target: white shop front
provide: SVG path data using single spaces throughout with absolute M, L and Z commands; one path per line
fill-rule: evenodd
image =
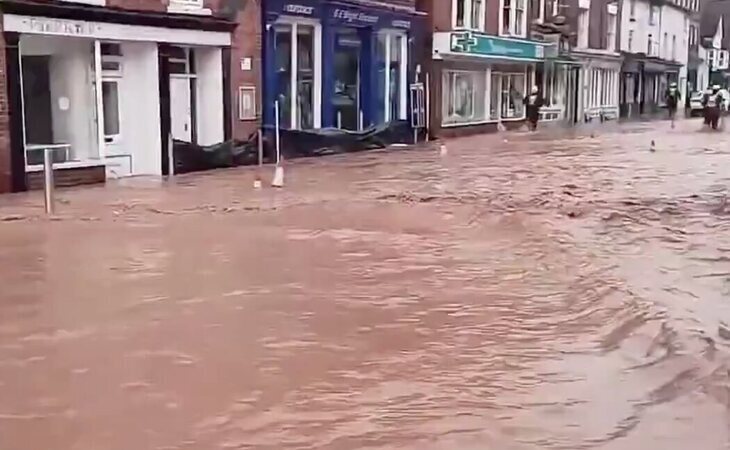
M 231 44 L 231 32 L 134 25 L 9 14 L 2 17 L 4 31 L 19 33 L 18 46 L 23 115 L 22 132 L 27 173 L 42 170 L 44 148 L 54 148 L 57 169 L 97 166 L 105 166 L 107 177 L 162 174 L 166 136 L 206 145 L 224 140 L 223 94 L 224 90 L 222 50 Z M 160 48 L 165 48 L 164 65 Z

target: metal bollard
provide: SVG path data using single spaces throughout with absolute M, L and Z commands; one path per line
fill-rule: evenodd
M 44 148 L 44 183 L 45 205 L 46 213 L 50 215 L 54 214 L 54 184 L 53 161 L 53 149 L 49 148 Z

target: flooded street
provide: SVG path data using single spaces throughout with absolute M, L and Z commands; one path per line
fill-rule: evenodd
M 183 176 L 172 182 L 134 178 L 100 187 L 60 191 L 57 218 L 43 217 L 41 192 L 0 198 L 0 448 L 4 450 L 416 449 L 473 450 L 612 449 L 730 450 L 730 161 L 730 133 L 699 132 L 700 121 L 683 121 L 673 131 L 667 122 L 604 127 L 599 135 L 553 131 L 478 136 L 449 142 L 446 157 L 436 149 L 373 152 L 294 161 L 286 165 L 286 188 L 252 190 L 254 169 L 244 168 Z

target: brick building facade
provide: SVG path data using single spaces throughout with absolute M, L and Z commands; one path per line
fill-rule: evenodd
M 527 0 L 419 0 L 418 7 L 428 14 L 429 27 L 432 31 L 431 42 L 424 47 L 424 59 L 428 60 L 428 71 L 430 79 L 430 131 L 435 137 L 442 137 L 494 131 L 501 125 L 507 128 L 519 127 L 524 123 L 525 111 L 522 101 L 533 85 L 537 68 L 544 59 L 545 43 L 531 39 L 531 25 L 534 15 L 534 7 Z
M 196 0 L 4 0 L 0 7 L 0 192 L 21 191 L 33 186 L 43 147 L 54 146 L 58 170 L 76 172 L 61 178 L 83 182 L 85 177 L 118 176 L 145 174 L 160 175 L 168 172 L 170 138 L 207 145 L 227 139 L 245 139 L 259 127 L 261 106 L 261 57 L 262 53 L 260 1 Z

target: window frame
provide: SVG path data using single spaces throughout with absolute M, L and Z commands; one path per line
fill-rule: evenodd
M 456 30 L 462 30 L 485 31 L 486 19 L 486 0 L 456 0 L 452 0 L 452 28 Z M 464 16 L 462 25 L 458 24 L 459 17 L 458 12 L 458 6 L 460 2 L 464 4 L 463 10 Z M 480 10 L 477 16 L 479 22 L 475 25 L 473 22 L 474 16 L 474 4 L 478 1 Z
M 617 48 L 616 41 L 617 41 L 618 17 L 618 13 L 612 13 L 611 10 L 607 4 L 607 17 L 608 21 L 607 28 L 607 50 L 611 52 L 615 52 Z
M 313 26 L 313 32 L 313 99 L 312 103 L 313 115 L 313 129 L 318 129 L 322 127 L 322 27 L 320 20 L 301 18 L 294 16 L 281 16 L 275 23 L 272 30 L 277 26 L 286 26 L 290 27 L 291 38 L 289 52 L 290 75 L 289 94 L 290 108 L 289 121 L 289 129 L 299 130 L 299 117 L 297 95 L 297 88 L 299 71 L 298 64 L 298 26 Z
M 384 104 L 380 106 L 384 108 L 383 114 L 384 122 L 389 123 L 395 120 L 407 120 L 408 112 L 407 108 L 408 96 L 408 61 L 409 57 L 408 52 L 408 39 L 407 34 L 403 30 L 391 29 L 383 29 L 378 32 L 378 36 L 382 35 L 385 36 L 385 53 L 384 58 L 388 69 L 391 62 L 391 43 L 393 39 L 401 38 L 400 45 L 401 58 L 399 67 L 400 75 L 398 89 L 399 105 L 397 118 L 390 117 L 392 108 L 390 97 L 390 70 L 384 70 Z
M 499 17 L 499 36 L 522 38 L 527 38 L 527 0 L 500 0 Z M 522 16 L 520 22 L 520 33 L 516 33 L 517 25 L 516 16 L 518 10 L 517 6 L 518 2 L 522 2 L 522 8 L 519 9 L 522 13 Z M 509 1 L 509 22 L 507 25 L 508 30 L 505 30 L 504 18 L 505 2 Z
M 442 85 L 441 126 L 446 128 L 451 127 L 467 126 L 492 122 L 497 122 L 490 119 L 490 100 L 489 96 L 491 89 L 490 85 L 491 81 L 491 71 L 489 68 L 485 71 L 464 70 L 456 69 L 447 69 L 442 72 Z M 444 94 L 447 90 L 445 85 L 451 82 L 453 75 L 466 75 L 470 76 L 474 86 L 472 94 L 472 107 L 471 116 L 468 120 L 454 121 L 449 120 L 450 115 L 448 111 L 454 106 L 453 101 L 454 90 L 452 85 L 448 87 L 448 100 Z M 481 102 L 482 118 L 476 117 L 477 106 Z M 484 89 L 480 91 L 479 85 L 481 77 L 484 83 Z

